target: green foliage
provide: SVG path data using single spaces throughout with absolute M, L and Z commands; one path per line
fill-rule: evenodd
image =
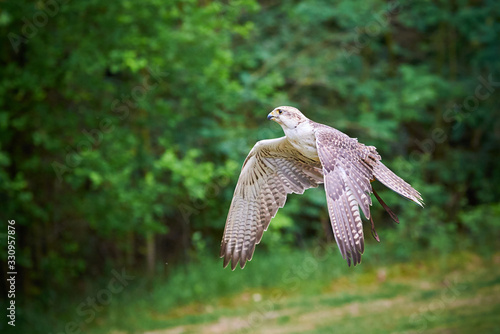
M 368 236 L 365 262 L 384 256 L 398 262 L 412 259 L 422 249 L 444 254 L 465 248 L 489 254 L 499 239 L 500 155 L 500 61 L 498 57 L 500 8 L 495 0 L 479 2 L 348 0 L 264 1 L 118 0 L 105 3 L 93 0 L 81 2 L 7 1 L 0 5 L 0 92 L 0 219 L 16 219 L 18 244 L 16 258 L 22 280 L 18 287 L 27 300 L 36 298 L 40 303 L 25 312 L 54 307 L 65 293 L 88 294 L 94 279 L 106 277 L 111 269 L 125 266 L 145 277 L 155 274 L 172 282 L 192 282 L 193 289 L 164 300 L 164 309 L 200 296 L 211 299 L 210 285 L 163 266 L 180 267 L 184 261 L 207 267 L 205 272 L 220 271 L 201 261 L 209 254 L 216 256 L 230 200 L 244 158 L 256 140 L 281 136 L 282 130 L 264 120 L 268 111 L 277 105 L 295 105 L 312 119 L 335 127 L 365 143 L 377 147 L 387 165 L 421 191 L 427 208 L 419 208 L 373 183 L 385 200 L 400 216 L 401 224 L 394 227 L 379 205 L 373 205 L 373 215 L 383 244 L 377 245 Z M 279 212 L 258 249 L 283 253 L 292 248 L 305 248 L 331 237 L 322 188 L 289 198 L 286 207 Z M 247 270 L 243 273 L 231 273 L 237 277 L 229 291 L 238 291 L 245 275 L 251 287 L 266 286 L 258 271 Z M 0 260 L 5 261 L 6 240 L 0 237 Z M 294 262 L 269 262 L 265 271 Z M 227 288 L 225 284 L 215 272 L 210 280 Z

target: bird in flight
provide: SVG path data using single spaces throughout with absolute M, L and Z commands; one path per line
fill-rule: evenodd
M 255 144 L 243 164 L 230 207 L 221 244 L 220 256 L 225 268 L 230 262 L 233 271 L 239 262 L 242 269 L 247 261 L 251 260 L 256 246 L 260 241 L 271 220 L 285 203 L 288 193 L 301 193 L 324 182 L 329 215 L 335 239 L 342 255 L 349 265 L 360 263 L 364 248 L 364 237 L 359 207 L 366 218 L 370 219 L 374 238 L 379 242 L 370 213 L 371 197 L 372 192 L 394 221 L 399 222 L 397 217 L 382 200 L 371 186 L 371 182 L 376 179 L 392 190 L 423 207 L 423 200 L 418 192 L 384 165 L 374 146 L 367 146 L 331 127 L 311 121 L 296 108 L 288 106 L 280 106 L 269 113 L 267 118 L 276 122 L 282 126 L 285 136 L 280 138 L 261 140 Z

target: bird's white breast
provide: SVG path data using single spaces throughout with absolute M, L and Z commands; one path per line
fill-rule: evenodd
M 309 158 L 317 160 L 318 156 L 316 145 L 316 139 L 313 127 L 308 121 L 303 121 L 305 122 L 300 123 L 297 127 L 292 129 L 288 128 L 284 129 L 286 135 L 292 146 L 300 152 L 305 156 Z

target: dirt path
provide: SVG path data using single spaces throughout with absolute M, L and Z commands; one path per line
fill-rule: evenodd
M 290 333 L 420 333 L 468 333 L 472 331 L 482 333 L 500 331 L 500 283 L 500 273 L 489 275 L 477 275 L 472 279 L 462 279 L 458 276 L 441 282 L 413 279 L 403 283 L 393 282 L 376 283 L 358 288 L 352 284 L 351 294 L 334 289 L 321 294 L 284 297 L 276 301 L 264 298 L 257 302 L 239 296 L 230 308 L 216 307 L 209 308 L 209 312 L 216 312 L 216 320 L 192 324 L 193 318 L 205 316 L 206 312 L 191 314 L 184 324 L 166 329 L 145 332 L 144 334 L 217 333 L 269 333 L 273 334 Z M 236 312 L 236 316 L 228 316 L 224 314 Z

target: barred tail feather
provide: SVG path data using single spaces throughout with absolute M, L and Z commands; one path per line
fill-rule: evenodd
M 382 162 L 378 161 L 373 170 L 373 173 L 376 179 L 389 188 L 404 197 L 405 197 L 423 207 L 423 200 L 419 192 L 412 187 L 383 164 Z

